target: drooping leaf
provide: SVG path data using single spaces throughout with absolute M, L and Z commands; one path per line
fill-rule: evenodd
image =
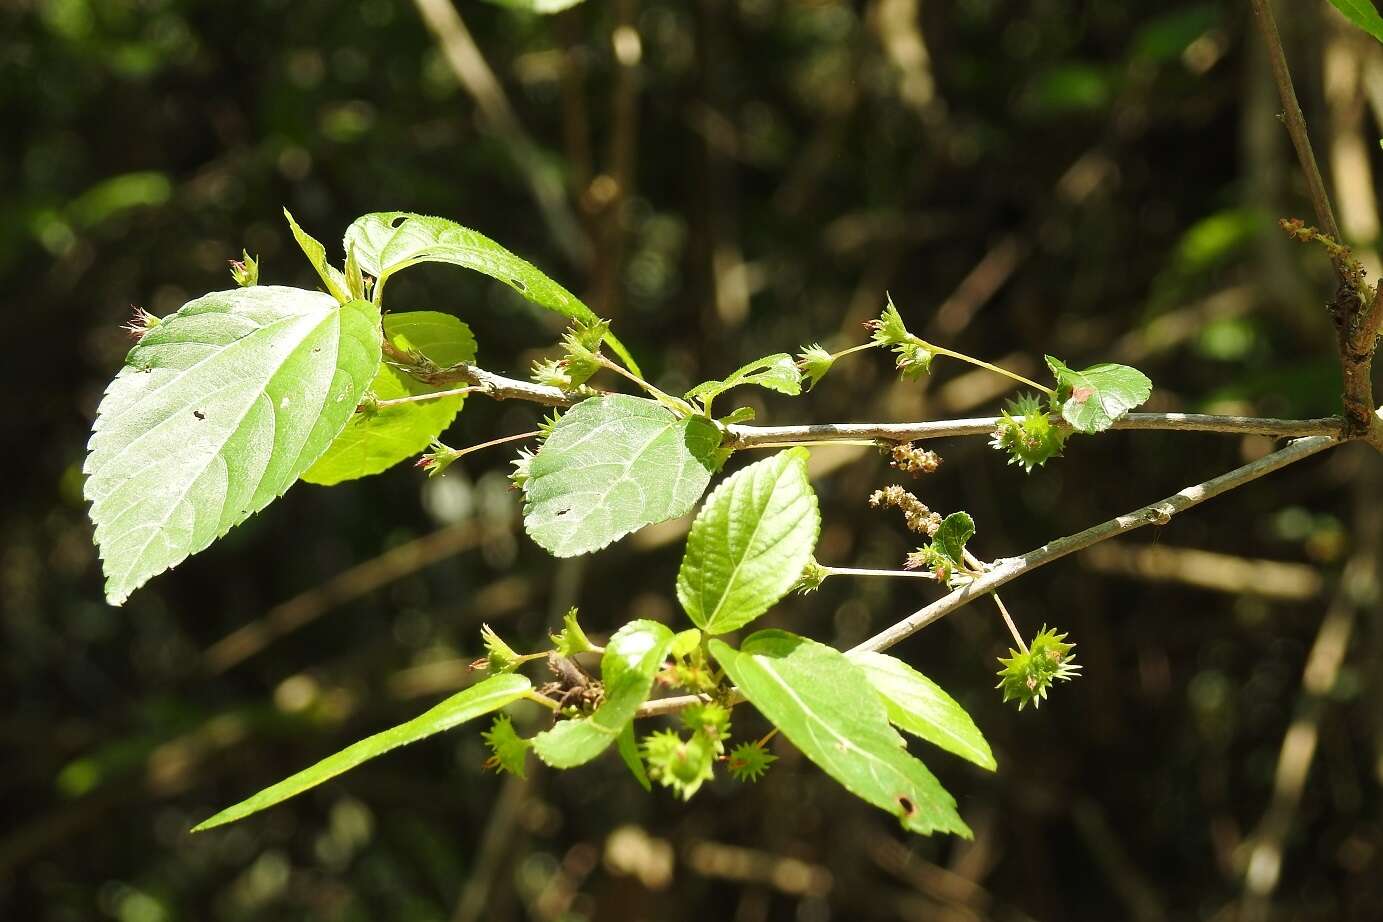
M 304 481 L 325 486 L 381 472 L 422 451 L 452 423 L 465 397 L 451 396 L 356 412 L 325 454 L 301 476 Z M 474 361 L 477 347 L 469 327 L 452 315 L 430 311 L 387 314 L 383 320 L 384 333 L 398 349 L 419 351 L 439 367 Z M 387 400 L 423 395 L 449 389 L 450 385 L 434 386 L 421 382 L 387 363 L 382 363 L 369 390 L 377 400 Z
M 1379 13 L 1372 0 L 1330 0 L 1331 4 L 1352 23 L 1383 43 L 1383 17 Z
M 883 702 L 862 671 L 838 650 L 780 630 L 764 630 L 751 635 L 737 651 L 717 639 L 710 640 L 710 651 L 748 700 L 809 758 L 852 793 L 898 817 L 904 827 L 916 833 L 949 832 L 968 837 L 971 832 L 956 811 L 954 799 L 922 763 L 907 752 L 903 740 L 891 726 Z
M 898 659 L 876 652 L 849 653 L 849 659 L 863 670 L 870 683 L 882 698 L 890 721 L 901 729 L 991 771 L 995 770 L 996 763 L 989 745 L 967 712 L 933 681 Z
M 590 716 L 560 721 L 551 729 L 537 735 L 533 740 L 534 751 L 548 765 L 559 768 L 569 768 L 591 761 L 614 742 L 630 723 L 640 705 L 647 699 L 655 676 L 662 666 L 673 641 L 673 632 L 663 625 L 649 620 L 637 620 L 625 625 L 610 638 L 601 661 L 601 680 L 604 686 L 604 699 Z
M 933 546 L 954 565 L 961 568 L 965 566 L 964 556 L 965 546 L 976 530 L 972 517 L 962 511 L 947 515 L 933 537 Z
M 802 373 L 791 356 L 784 352 L 760 358 L 741 367 L 725 379 L 705 381 L 685 394 L 687 399 L 709 400 L 730 389 L 745 384 L 753 384 L 773 391 L 795 397 L 801 393 Z
M 294 775 L 217 814 L 194 827 L 192 831 L 201 831 L 236 821 L 295 796 L 397 747 L 420 740 L 497 710 L 524 696 L 532 686 L 529 680 L 521 675 L 507 674 L 490 677 L 451 697 L 411 720 L 362 740 Z
M 1152 383 L 1144 374 L 1129 366 L 1108 363 L 1096 365 L 1080 371 L 1072 370 L 1060 360 L 1048 354 L 1046 361 L 1059 385 L 1059 393 L 1065 398 L 1062 407 L 1062 417 L 1079 431 L 1087 433 L 1099 432 L 1109 428 L 1116 421 L 1147 400 L 1151 393 Z
M 256 286 L 204 295 L 163 320 L 134 347 L 102 400 L 88 448 L 85 491 L 105 572 L 107 600 L 117 606 L 148 579 L 200 551 L 280 495 L 326 450 L 353 412 L 380 363 L 379 313 L 371 304 L 357 300 L 340 306 L 330 295 L 276 286 Z
M 680 418 L 655 401 L 623 395 L 609 395 L 583 400 L 563 415 L 529 465 L 525 489 L 524 528 L 533 540 L 557 557 L 568 557 L 596 550 L 639 528 L 686 514 L 702 495 L 716 466 L 715 453 L 721 438 L 712 423 L 700 417 Z
M 507 284 L 529 301 L 567 317 L 593 324 L 600 319 L 579 299 L 531 264 L 482 234 L 447 219 L 404 212 L 387 212 L 363 215 L 351 224 L 344 235 L 347 250 L 353 245 L 363 271 L 376 277 L 377 290 L 397 271 L 425 262 L 447 263 L 471 269 Z M 606 334 L 606 341 L 617 355 L 637 374 L 637 366 L 623 345 L 611 334 Z
M 617 739 L 617 750 L 622 760 L 639 785 L 646 791 L 652 791 L 651 782 L 641 755 L 635 733 L 634 724 L 631 720 L 620 733 Z
M 327 258 L 324 246 L 300 227 L 290 212 L 285 207 L 284 214 L 294 237 L 323 282 L 328 292 L 339 302 L 345 303 L 353 299 L 345 274 L 330 264 Z
M 693 623 L 709 634 L 721 634 L 738 629 L 758 617 L 791 590 L 811 557 L 820 531 L 820 516 L 817 501 L 806 472 L 807 451 L 800 446 L 747 466 L 722 482 L 706 501 L 691 528 L 676 587 L 679 600 Z

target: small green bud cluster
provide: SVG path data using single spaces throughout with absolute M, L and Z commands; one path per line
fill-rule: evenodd
M 1055 681 L 1069 681 L 1080 673 L 1081 667 L 1074 663 L 1073 650 L 1076 644 L 1063 642 L 1068 635 L 1043 626 L 1025 652 L 1010 649 L 1010 657 L 998 659 L 1003 667 L 997 674 L 1001 678 L 996 688 L 1003 690 L 1003 701 L 1017 700 L 1020 712 L 1029 702 L 1036 708 L 1046 696 L 1049 688 Z
M 896 307 L 889 296 L 885 307 L 879 318 L 866 324 L 872 330 L 872 340 L 876 344 L 893 350 L 897 356 L 896 364 L 903 380 L 917 380 L 929 373 L 936 351 L 930 344 L 908 331 Z
M 1003 412 L 990 443 L 992 447 L 1006 452 L 1010 455 L 1009 463 L 1022 465 L 1027 473 L 1054 457 L 1059 457 L 1072 430 L 1059 424 L 1054 425 L 1046 408 L 1039 399 L 1031 395 L 1024 395 L 1010 403 Z
M 807 380 L 807 388 L 809 392 L 830 370 L 835 361 L 836 356 L 826 350 L 819 344 L 812 344 L 802 348 L 797 357 L 797 364 L 803 375 Z
M 507 715 L 501 715 L 496 717 L 490 729 L 482 734 L 483 739 L 493 754 L 485 763 L 485 767 L 524 778 L 526 755 L 532 745 L 531 741 L 520 737 L 514 729 L 511 718 Z
M 726 739 L 730 730 L 730 710 L 725 706 L 714 701 L 688 707 L 680 713 L 684 728 L 691 731 L 688 737 L 675 730 L 657 731 L 644 739 L 642 749 L 650 778 L 671 789 L 685 800 L 690 799 L 705 782 L 713 777 L 715 761 L 724 756 Z
M 230 272 L 235 282 L 238 287 L 250 287 L 258 284 L 259 276 L 259 265 L 255 258 L 250 257 L 247 250 L 242 250 L 242 260 L 229 260 Z

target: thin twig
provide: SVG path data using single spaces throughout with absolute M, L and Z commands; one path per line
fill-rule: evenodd
M 1340 240 L 1341 236 L 1326 189 L 1311 146 L 1308 130 L 1296 93 L 1279 32 L 1271 7 L 1271 0 L 1251 0 L 1256 22 L 1266 44 L 1273 73 L 1283 107 L 1283 119 L 1307 180 L 1310 195 L 1318 223 L 1334 240 Z M 1342 282 L 1349 283 L 1346 274 L 1336 262 Z
M 1019 557 L 996 561 L 986 574 L 925 607 L 855 647 L 852 651 L 877 651 L 889 648 L 935 621 L 1032 570 L 1102 541 L 1148 525 L 1168 523 L 1172 517 L 1205 501 L 1340 443 L 1332 437 L 1319 436 L 1296 440 L 1279 450 L 1210 480 L 1184 489 L 1173 495 L 1070 536 L 1052 541 Z
M 824 570 L 830 575 L 870 577 L 903 577 L 935 580 L 935 574 L 929 571 L 917 570 L 901 570 L 862 568 L 823 566 Z
M 736 425 L 728 427 L 733 449 L 745 448 L 768 442 L 834 441 L 868 439 L 899 442 L 961 436 L 992 435 L 1001 417 L 976 418 L 902 423 L 868 423 L 814 424 L 795 426 L 756 426 Z M 1112 428 L 1122 430 L 1163 430 L 1265 435 L 1279 437 L 1340 436 L 1342 422 L 1338 417 L 1297 420 L 1219 415 L 1168 413 L 1131 413 L 1114 423 Z
M 477 386 L 469 385 L 463 387 L 396 398 L 375 401 L 369 406 L 375 410 L 384 409 L 414 403 L 457 396 L 463 396 L 478 390 Z
M 840 423 L 787 426 L 730 425 L 728 447 L 739 449 L 778 443 L 800 444 L 805 441 L 836 442 L 883 440 L 901 442 L 945 437 L 991 435 L 1001 417 L 974 418 L 903 423 Z M 1285 419 L 1223 415 L 1171 413 L 1132 413 L 1114 422 L 1112 428 L 1122 430 L 1153 430 L 1210 432 L 1290 438 L 1310 436 L 1341 436 L 1342 420 L 1337 417 L 1306 419 Z M 517 399 L 555 407 L 567 407 L 589 396 L 503 376 L 466 362 L 443 369 L 425 369 L 412 364 L 412 358 L 386 342 L 385 355 L 410 376 L 434 385 L 463 382 L 476 386 L 474 392 L 495 399 Z
M 1215 497 L 1341 443 L 1333 437 L 1318 436 L 1296 440 L 1279 450 L 1210 480 L 1184 489 L 1173 495 L 1068 537 L 1057 539 L 1018 557 L 995 561 L 984 575 L 927 606 L 853 648 L 847 652 L 883 651 L 895 645 L 923 628 L 980 597 L 1037 568 L 1102 541 L 1151 524 L 1166 525 L 1173 516 Z M 708 698 L 697 695 L 684 695 L 653 700 L 640 707 L 636 716 L 647 717 L 671 714 Z M 744 701 L 736 691 L 731 698 L 732 703 Z

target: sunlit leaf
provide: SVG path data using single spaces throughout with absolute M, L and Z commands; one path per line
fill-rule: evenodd
M 583 400 L 563 415 L 529 465 L 525 488 L 524 527 L 533 540 L 559 558 L 595 551 L 639 528 L 685 514 L 700 499 L 716 466 L 715 453 L 721 437 L 712 422 L 699 417 L 680 418 L 655 401 L 623 395 L 610 395 Z
M 891 726 L 883 703 L 861 669 L 834 648 L 779 630 L 764 630 L 751 635 L 738 651 L 712 638 L 709 650 L 749 701 L 813 762 L 855 795 L 898 817 L 904 827 L 916 833 L 950 832 L 969 837 L 970 831 L 957 812 L 954 800 L 922 762 L 908 754 L 902 739 Z
M 352 223 L 345 233 L 345 248 L 355 247 L 362 270 L 376 278 L 376 286 L 383 286 L 392 275 L 408 267 L 427 262 L 447 263 L 471 269 L 507 284 L 530 302 L 570 318 L 593 324 L 600 319 L 579 299 L 534 266 L 483 234 L 446 219 L 404 212 L 384 212 L 364 215 Z M 623 345 L 611 334 L 606 334 L 606 341 L 617 355 L 637 373 L 637 367 Z
M 898 659 L 876 652 L 849 653 L 848 658 L 861 669 L 883 700 L 890 721 L 899 728 L 991 771 L 997 766 L 989 745 L 968 713 L 933 681 Z
M 465 397 L 451 396 L 362 411 L 353 415 L 326 453 L 301 476 L 304 481 L 325 486 L 378 473 L 422 451 L 452 423 Z M 475 360 L 476 344 L 468 326 L 450 314 L 428 311 L 387 314 L 383 320 L 385 335 L 401 351 L 417 350 L 441 368 Z M 436 393 L 453 385 L 434 386 L 421 382 L 385 362 L 381 364 L 369 391 L 377 400 L 390 400 Z
M 799 446 L 745 467 L 721 483 L 706 501 L 691 528 L 677 583 L 678 598 L 693 623 L 711 635 L 737 630 L 759 616 L 791 590 L 812 555 L 821 528 L 817 501 L 806 472 L 807 451 Z
M 369 302 L 353 301 L 342 306 L 326 294 L 274 286 L 256 286 L 204 295 L 163 320 L 134 347 L 101 403 L 89 445 L 85 491 L 103 561 L 108 601 L 118 605 L 148 579 L 200 551 L 280 495 L 326 450 L 353 412 L 380 363 L 379 314 Z
M 1149 398 L 1152 386 L 1151 380 L 1136 369 L 1120 364 L 1100 364 L 1078 371 L 1071 369 L 1060 360 L 1048 354 L 1046 361 L 1058 383 L 1060 395 L 1064 398 L 1061 416 L 1078 431 L 1092 433 L 1103 431 Z
M 397 747 L 420 740 L 497 710 L 524 696 L 531 687 L 530 681 L 521 675 L 505 674 L 491 677 L 451 697 L 412 720 L 364 739 L 296 774 L 215 815 L 194 827 L 193 831 L 201 831 L 239 820 L 295 796 Z

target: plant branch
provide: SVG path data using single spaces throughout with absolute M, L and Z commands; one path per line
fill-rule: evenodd
M 1215 497 L 1340 443 L 1335 437 L 1318 436 L 1296 440 L 1279 450 L 1210 480 L 1184 489 L 1173 495 L 1070 536 L 1054 540 L 1019 557 L 995 561 L 989 571 L 979 578 L 934 602 L 857 646 L 854 650 L 880 651 L 890 647 L 976 598 L 992 592 L 1021 575 L 1097 543 L 1145 526 L 1167 524 L 1173 516 Z
M 974 418 L 904 423 L 844 423 L 785 426 L 729 425 L 729 447 L 736 449 L 767 446 L 774 443 L 831 442 L 911 441 L 935 438 L 992 434 L 1001 417 Z M 1279 437 L 1341 436 L 1342 419 L 1331 417 L 1299 420 L 1225 415 L 1171 413 L 1131 413 L 1113 423 L 1113 429 L 1211 432 Z M 385 341 L 385 356 L 413 378 L 435 385 L 463 382 L 473 386 L 472 392 L 495 399 L 517 399 L 555 407 L 568 407 L 590 395 L 514 379 L 465 363 L 440 369 L 419 364 L 417 358 Z M 1383 301 L 1376 310 L 1383 315 Z
M 1272 71 L 1283 107 L 1283 120 L 1306 178 L 1316 218 L 1322 228 L 1335 240 L 1342 240 L 1326 189 L 1311 146 L 1308 130 L 1296 93 L 1279 32 L 1271 7 L 1271 0 L 1251 0 L 1256 23 L 1267 47 Z M 1343 283 L 1348 283 L 1346 273 L 1338 258 L 1333 258 Z
M 728 427 L 731 439 L 730 447 L 737 449 L 779 442 L 873 440 L 901 442 L 960 436 L 991 435 L 994 431 L 1001 417 L 975 418 L 904 423 L 868 423 L 814 424 L 795 426 L 756 426 L 736 425 Z M 1340 436 L 1342 423 L 1338 417 L 1296 420 L 1253 417 L 1171 413 L 1132 413 L 1114 422 L 1112 428 L 1123 430 L 1162 430 L 1253 434 L 1281 437 Z
M 1052 388 L 1045 386 L 1017 373 L 972 356 L 932 344 L 927 342 L 926 347 L 937 354 L 946 356 L 998 374 L 1014 381 L 1028 385 L 1050 396 L 1054 393 Z
M 1007 583 L 1030 571 L 1092 545 L 1147 525 L 1168 523 L 1173 516 L 1231 490 L 1342 443 L 1329 435 L 1296 439 L 1284 448 L 1210 480 L 1184 489 L 1173 495 L 1068 537 L 1057 539 L 1018 557 L 994 561 L 986 573 L 972 582 L 952 592 L 848 651 L 883 651 L 975 599 L 994 592 Z M 669 715 L 710 698 L 702 695 L 681 695 L 647 701 L 636 712 L 638 718 Z M 746 700 L 736 690 L 729 699 L 732 704 Z

